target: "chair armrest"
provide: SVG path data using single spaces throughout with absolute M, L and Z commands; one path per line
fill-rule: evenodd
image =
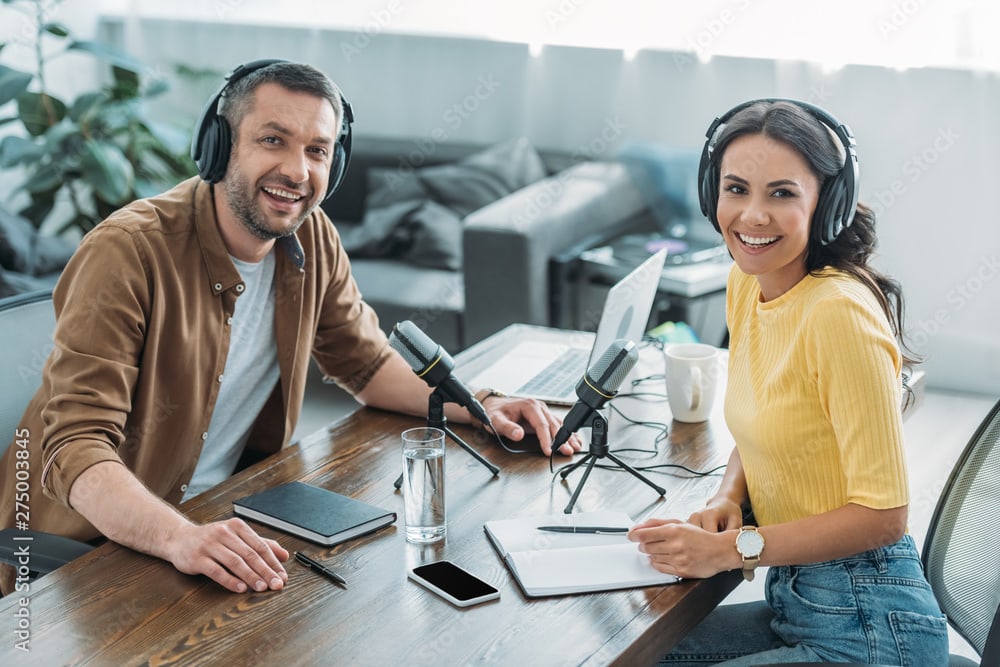
M 16 568 L 27 567 L 31 575 L 43 575 L 94 549 L 88 544 L 54 534 L 37 531 L 27 531 L 10 528 L 0 530 L 0 563 L 4 563 Z
M 632 183 L 623 165 L 613 162 L 583 162 L 528 186 L 470 214 L 464 221 L 463 243 L 465 304 L 464 337 L 466 345 L 474 343 L 512 323 L 547 325 L 551 324 L 549 259 L 582 239 L 600 232 L 609 234 L 639 227 L 648 219 L 647 205 Z

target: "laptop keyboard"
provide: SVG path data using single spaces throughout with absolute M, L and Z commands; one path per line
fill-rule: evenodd
M 570 348 L 565 351 L 520 388 L 517 393 L 522 394 L 557 397 L 572 396 L 576 386 L 581 379 L 590 355 L 590 350 L 579 348 Z

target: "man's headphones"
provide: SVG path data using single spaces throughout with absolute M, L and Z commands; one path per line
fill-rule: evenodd
M 831 130 L 839 139 L 844 149 L 845 157 L 844 163 L 839 172 L 826 180 L 822 185 L 813 219 L 813 233 L 823 246 L 831 243 L 853 220 L 858 203 L 859 168 L 855 139 L 849 127 L 821 108 L 802 101 L 779 98 L 762 98 L 744 102 L 714 120 L 706 133 L 707 141 L 702 152 L 698 171 L 699 201 L 702 213 L 711 221 L 716 230 L 720 230 L 717 213 L 720 161 L 720 157 L 713 154 L 716 144 L 731 117 L 751 105 L 762 102 L 789 102 L 808 112 Z
M 218 113 L 219 102 L 230 85 L 253 72 L 273 64 L 290 62 L 282 59 L 262 59 L 239 65 L 226 75 L 225 81 L 207 103 L 196 124 L 191 147 L 191 156 L 197 165 L 200 176 L 209 183 L 217 183 L 225 176 L 232 148 L 232 132 L 227 120 Z M 333 151 L 328 187 L 324 200 L 330 197 L 341 183 L 350 160 L 352 140 L 351 125 L 354 119 L 352 106 L 341 94 L 343 113 L 341 127 Z

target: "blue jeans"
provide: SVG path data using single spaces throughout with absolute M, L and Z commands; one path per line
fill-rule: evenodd
M 946 621 L 923 574 L 921 562 L 912 539 L 908 534 L 895 544 L 844 558 L 815 564 L 768 568 L 764 602 L 719 606 L 662 660 L 663 666 L 721 664 L 731 667 L 794 662 L 852 662 L 921 667 L 948 665 L 948 639 Z

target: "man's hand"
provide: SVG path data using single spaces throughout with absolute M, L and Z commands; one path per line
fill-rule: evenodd
M 109 539 L 122 545 L 170 561 L 179 571 L 189 574 L 204 574 L 233 592 L 276 590 L 282 588 L 288 575 L 280 563 L 289 559 L 289 553 L 276 542 L 260 537 L 244 522 L 237 518 L 201 525 L 194 524 L 176 509 L 152 493 L 121 463 L 105 460 L 92 466 L 79 475 L 70 490 L 71 505 Z M 120 508 L 130 508 L 126 513 Z
M 273 540 L 260 537 L 241 519 L 233 518 L 227 520 L 201 525 L 190 523 L 181 526 L 169 540 L 170 550 L 165 556 L 178 570 L 187 574 L 204 574 L 232 592 L 276 590 L 282 589 L 289 576 L 281 564 L 289 559 L 290 553 Z
M 504 397 L 493 395 L 484 400 L 483 404 L 495 428 L 500 435 L 516 442 L 522 440 L 526 432 L 535 434 L 539 441 L 540 448 L 543 455 L 550 456 L 552 451 L 552 443 L 555 435 L 562 423 L 561 419 L 554 415 L 544 403 L 535 399 Z M 578 435 L 573 434 L 567 442 L 559 448 L 559 453 L 569 456 L 583 448 Z

